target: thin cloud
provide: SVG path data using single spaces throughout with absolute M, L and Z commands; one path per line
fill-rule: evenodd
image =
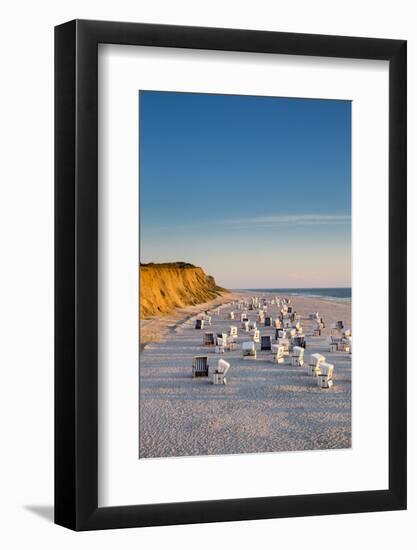
M 278 215 L 273 215 L 224 220 L 224 224 L 237 227 L 265 227 L 288 226 L 308 226 L 331 225 L 346 225 L 351 223 L 351 215 L 333 214 L 280 214 Z
M 206 224 L 206 227 L 216 228 L 226 227 L 230 229 L 250 229 L 263 228 L 286 227 L 302 227 L 325 226 L 336 226 L 351 225 L 351 215 L 335 214 L 279 214 L 273 215 L 231 219 L 226 218 L 221 220 L 208 217 L 204 219 L 200 217 L 200 222 Z M 140 226 L 143 234 L 150 226 L 153 232 L 157 231 L 178 230 L 188 230 L 197 222 L 194 219 L 187 223 L 179 223 L 150 225 Z

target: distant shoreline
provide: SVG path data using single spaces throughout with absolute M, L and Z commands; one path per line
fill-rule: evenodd
M 295 296 L 328 299 L 334 301 L 347 302 L 351 301 L 351 287 L 322 287 L 316 288 L 312 287 L 310 288 L 263 288 L 233 289 L 232 292 L 257 293 L 274 294 L 278 295 Z

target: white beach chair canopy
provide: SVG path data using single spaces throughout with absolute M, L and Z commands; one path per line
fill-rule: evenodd
M 320 363 L 320 368 L 321 374 L 326 376 L 330 378 L 332 377 L 334 369 L 334 365 L 325 362 L 321 362 L 323 363 Z
M 318 353 L 315 353 L 310 355 L 310 363 L 313 364 L 317 365 L 326 361 L 326 357 Z
M 219 359 L 218 364 L 217 371 L 225 375 L 230 368 L 230 363 L 222 359 Z
M 247 341 L 242 343 L 242 350 L 247 351 L 251 351 L 255 350 L 255 345 L 253 341 Z

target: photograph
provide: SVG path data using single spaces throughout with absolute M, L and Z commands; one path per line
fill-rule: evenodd
M 331 5 L 328 0 L 289 2 L 166 1 L 132 2 L 24 0 L 3 4 L 1 105 L 4 152 L 1 163 L 1 357 L 1 512 L 0 549 L 99 550 L 252 550 L 272 542 L 297 550 L 356 550 L 369 540 L 380 550 L 412 549 L 417 525 L 417 473 L 412 466 L 417 460 L 417 368 L 410 367 L 417 316 L 417 270 L 417 154 L 416 108 L 417 72 L 417 22 L 412 2 Z
M 352 438 L 351 407 L 352 348 L 351 299 L 351 100 L 267 97 L 140 90 L 139 107 L 140 266 L 139 459 L 151 458 L 322 450 L 351 448 Z

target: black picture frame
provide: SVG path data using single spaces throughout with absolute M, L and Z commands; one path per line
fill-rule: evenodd
M 55 27 L 55 523 L 76 530 L 86 530 L 257 519 L 406 509 L 406 40 L 396 40 L 241 30 L 79 20 L 74 20 Z M 389 61 L 389 319 L 389 341 L 396 343 L 389 350 L 389 489 L 383 490 L 176 503 L 110 507 L 98 507 L 98 287 L 98 44 L 117 44 L 346 58 L 385 60 Z

